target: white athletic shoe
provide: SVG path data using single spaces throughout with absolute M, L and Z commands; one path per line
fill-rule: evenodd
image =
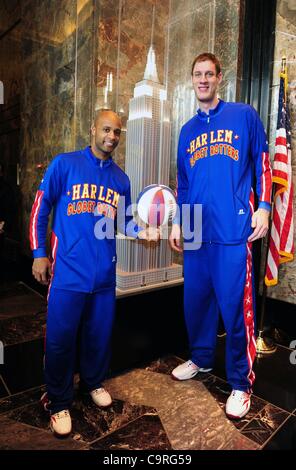
M 112 400 L 111 395 L 108 393 L 109 392 L 102 387 L 100 388 L 98 388 L 90 392 L 90 394 L 94 403 L 98 406 L 103 407 L 107 407 L 111 405 L 112 404 Z
M 250 408 L 251 404 L 251 394 L 243 391 L 237 390 L 233 390 L 226 403 L 226 414 L 229 418 L 234 419 L 239 419 L 245 416 L 248 412 Z
M 173 378 L 177 380 L 187 380 L 193 378 L 197 373 L 202 372 L 209 372 L 213 369 L 212 368 L 204 369 L 206 368 L 201 368 L 199 367 L 190 360 L 189 360 L 184 363 L 176 367 L 171 373 Z
M 52 431 L 53 432 L 58 436 L 65 436 L 71 433 L 72 428 L 72 424 L 70 415 L 69 410 L 63 410 L 58 412 L 51 415 L 50 422 L 50 427 Z

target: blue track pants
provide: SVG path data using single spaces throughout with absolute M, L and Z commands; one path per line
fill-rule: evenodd
M 209 368 L 213 367 L 219 316 L 219 311 L 222 316 L 226 332 L 226 369 L 228 382 L 234 389 L 246 391 L 250 391 L 255 377 L 252 367 L 256 352 L 255 331 L 254 296 L 251 244 L 235 245 L 225 245 L 204 243 L 199 250 L 184 250 L 184 304 L 185 318 L 191 352 L 191 358 L 194 363 L 203 368 Z
M 77 334 L 80 330 L 80 377 L 87 390 L 90 391 L 100 387 L 109 366 L 110 354 L 110 344 L 115 308 L 115 292 L 114 288 L 91 294 L 51 288 L 49 296 L 46 337 L 45 362 L 45 380 L 47 387 L 48 398 L 51 402 L 50 409 L 54 413 L 70 407 L 73 397 L 73 378 L 76 359 Z

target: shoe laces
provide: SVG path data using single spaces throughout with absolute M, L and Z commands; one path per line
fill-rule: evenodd
M 194 364 L 190 359 L 187 363 L 187 367 L 190 368 L 194 367 L 192 368 L 196 369 L 197 368 L 196 364 Z
M 93 394 L 98 395 L 104 393 L 106 393 L 106 390 L 102 387 L 100 388 L 98 388 L 92 391 Z
M 250 394 L 244 391 L 238 390 L 233 390 L 231 394 L 231 397 L 238 401 L 243 402 L 247 399 L 249 399 Z
M 67 410 L 62 410 L 64 411 L 57 412 L 55 415 L 56 418 L 58 419 L 65 418 L 69 416 L 69 411 Z

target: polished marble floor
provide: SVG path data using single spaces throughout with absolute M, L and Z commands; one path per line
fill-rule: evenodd
M 6 432 L 0 432 L 0 450 L 60 450 L 160 450 L 265 450 L 296 449 L 296 366 L 290 363 L 291 350 L 280 345 L 274 354 L 256 359 L 255 370 L 257 379 L 255 384 L 251 410 L 245 418 L 237 422 L 228 420 L 223 412 L 230 389 L 225 379 L 224 362 L 224 337 L 219 338 L 215 368 L 211 373 L 197 375 L 193 380 L 182 382 L 173 381 L 170 376 L 171 370 L 186 359 L 186 354 L 173 351 L 157 359 L 152 359 L 121 371 L 111 371 L 105 383 L 114 398 L 112 406 L 104 410 L 97 408 L 87 396 L 80 396 L 77 388 L 71 413 L 73 421 L 73 431 L 67 439 L 56 439 L 49 430 L 47 413 L 39 406 L 39 399 L 44 390 L 42 369 L 46 308 L 45 299 L 22 283 L 9 283 L 0 287 L 0 339 L 4 344 L 4 364 L 0 366 L 0 430 Z

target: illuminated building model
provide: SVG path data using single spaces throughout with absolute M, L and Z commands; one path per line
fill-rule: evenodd
M 170 108 L 165 87 L 159 81 L 156 66 L 154 49 L 152 43 L 149 49 L 144 79 L 135 85 L 134 95 L 129 104 L 129 116 L 127 124 L 125 171 L 131 180 L 132 202 L 135 203 L 140 192 L 148 185 L 156 183 L 165 185 L 169 185 L 170 151 L 171 128 L 170 119 Z M 117 236 L 117 287 L 123 290 L 132 289 L 143 286 L 155 284 L 182 278 L 182 266 L 172 263 L 173 255 L 167 240 L 160 240 L 159 244 L 150 245 L 142 241 L 136 241 L 125 237 Z

